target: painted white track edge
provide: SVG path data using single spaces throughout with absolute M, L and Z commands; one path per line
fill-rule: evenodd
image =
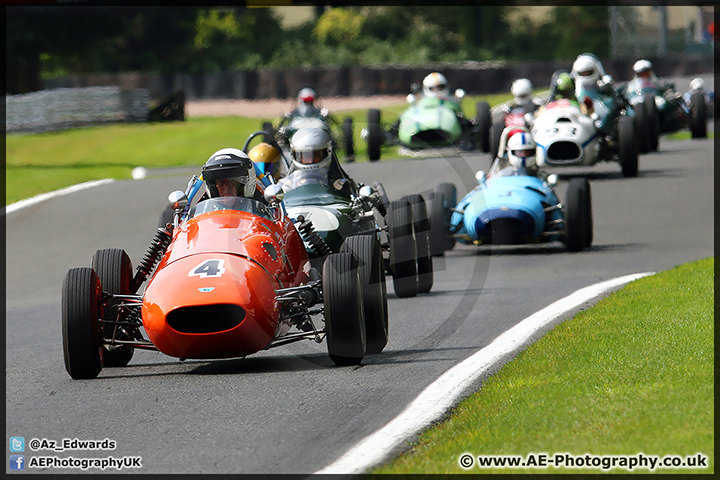
M 430 385 L 401 413 L 384 427 L 362 440 L 336 461 L 319 471 L 315 474 L 359 474 L 385 460 L 393 450 L 436 420 L 440 419 L 459 399 L 463 393 L 474 381 L 491 368 L 504 357 L 522 349 L 524 345 L 536 332 L 562 315 L 587 302 L 613 289 L 645 276 L 651 275 L 655 272 L 646 272 L 619 277 L 583 288 L 533 314 L 502 334 L 489 345 L 449 370 Z
M 49 199 L 83 190 L 89 188 L 113 182 L 113 179 L 103 179 L 101 180 L 95 180 L 75 185 L 51 192 L 40 194 L 28 199 L 22 200 L 5 207 L 5 213 L 6 215 L 13 212 L 44 201 Z

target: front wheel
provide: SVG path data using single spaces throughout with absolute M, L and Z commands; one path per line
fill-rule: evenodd
M 632 118 L 628 117 L 620 117 L 618 124 L 618 154 L 623 176 L 628 177 L 635 177 L 638 173 L 638 159 L 637 146 Z
M 707 138 L 707 106 L 703 92 L 697 92 L 692 94 L 691 99 L 691 134 L 692 138 Z
M 371 161 L 376 161 L 380 160 L 381 154 L 381 147 L 383 143 L 384 135 L 380 121 L 380 111 L 376 109 L 372 109 L 368 111 L 368 124 L 367 129 L 368 133 L 367 140 L 367 149 L 368 159 Z
M 355 157 L 354 141 L 353 134 L 353 119 L 348 117 L 344 119 L 342 127 L 343 138 L 346 161 L 350 162 L 354 161 Z
M 98 320 L 101 291 L 100 279 L 92 268 L 86 267 L 69 269 L 64 280 L 62 288 L 62 328 L 64 361 L 66 370 L 73 379 L 92 379 L 98 376 L 103 366 L 103 347 L 101 343 L 101 333 Z
M 580 251 L 589 246 L 592 241 L 592 218 L 590 186 L 587 178 L 572 178 L 568 187 L 565 214 L 565 242 L 569 251 L 575 252 Z
M 322 278 L 324 305 L 324 312 L 326 327 L 328 352 L 330 357 L 335 364 L 341 366 L 360 364 L 365 355 L 366 343 L 363 301 L 363 295 L 359 271 L 352 254 L 348 253 L 329 254 L 323 265 L 323 274 Z

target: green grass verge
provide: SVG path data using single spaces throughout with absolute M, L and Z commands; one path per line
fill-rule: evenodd
M 701 452 L 709 457 L 707 469 L 661 469 L 653 473 L 714 473 L 714 258 L 708 258 L 632 282 L 621 290 L 599 301 L 596 306 L 559 325 L 488 379 L 479 391 L 461 402 L 449 419 L 424 432 L 412 449 L 371 473 L 603 473 L 601 469 L 508 468 L 463 470 L 458 463 L 460 455 L 525 455 L 542 452 L 552 455 L 559 453 L 603 455 L 693 455 Z M 625 473 L 615 468 L 612 473 Z
M 184 122 L 112 125 L 41 134 L 11 134 L 6 136 L 6 205 L 37 195 L 87 181 L 106 178 L 129 179 L 134 167 L 157 168 L 195 166 L 199 169 L 214 151 L 227 147 L 241 148 L 250 133 L 261 129 L 263 119 L 226 116 L 189 118 Z M 366 161 L 366 143 L 359 135 L 367 120 L 367 110 L 337 111 L 337 120 L 350 116 L 355 121 L 354 135 L 357 161 Z M 469 118 L 474 115 L 475 102 L 481 98 L 493 104 L 507 100 L 508 95 L 494 95 L 486 97 L 467 97 L 462 103 Z M 382 108 L 383 121 L 390 125 L 407 106 L 403 102 L 395 106 Z M 397 146 L 383 149 L 383 162 L 397 156 Z

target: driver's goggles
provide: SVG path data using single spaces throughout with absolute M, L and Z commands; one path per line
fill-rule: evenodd
M 525 150 L 514 150 L 510 153 L 518 157 L 525 158 L 533 156 L 535 156 L 535 152 L 536 153 L 534 149 L 529 149 Z
M 438 85 L 429 87 L 429 90 L 434 92 L 443 90 L 447 87 L 446 86 L 445 84 L 442 84 Z
M 328 149 L 321 149 L 323 150 L 309 151 L 294 151 L 293 154 L 294 158 L 301 163 L 309 165 L 321 162 L 328 154 Z
M 581 76 L 585 77 L 593 75 L 594 71 L 595 70 L 588 70 L 584 71 L 578 72 L 578 75 Z

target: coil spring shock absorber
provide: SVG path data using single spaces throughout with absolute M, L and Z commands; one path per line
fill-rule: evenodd
M 157 229 L 154 237 L 140 263 L 138 264 L 136 273 L 130 284 L 131 293 L 135 293 L 142 284 L 149 276 L 157 264 L 164 254 L 171 241 L 172 237 L 171 232 L 165 226 Z
M 315 230 L 310 220 L 306 220 L 302 215 L 298 216 L 299 223 L 298 230 L 305 241 L 309 243 L 315 253 L 320 256 L 330 255 L 331 250 L 324 240 Z

